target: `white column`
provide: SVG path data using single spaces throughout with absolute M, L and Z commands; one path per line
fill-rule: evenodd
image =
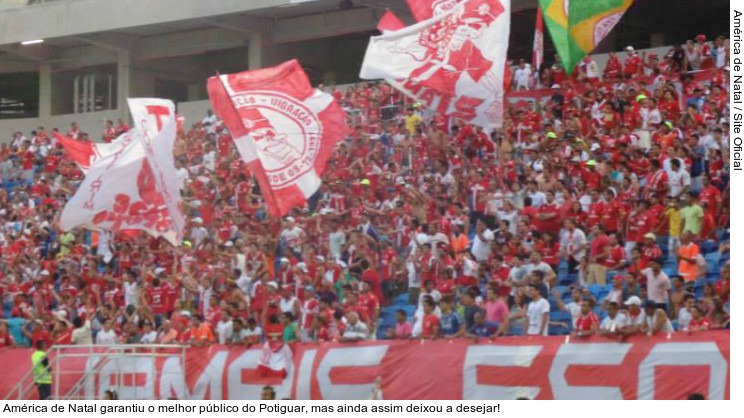
M 248 63 L 248 69 L 258 69 L 262 67 L 263 63 L 263 44 L 264 38 L 260 32 L 256 32 L 251 34 L 249 40 Z
M 41 63 L 39 66 L 39 110 L 38 108 L 40 122 L 46 126 L 52 114 L 52 95 L 51 64 L 45 63 Z

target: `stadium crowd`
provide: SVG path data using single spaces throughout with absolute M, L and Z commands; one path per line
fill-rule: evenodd
M 35 345 L 41 339 L 50 344 L 207 344 L 250 345 L 268 341 L 354 341 L 375 338 L 493 338 L 510 335 L 601 334 L 614 339 L 631 335 L 728 328 L 729 294 L 728 229 L 729 225 L 727 41 L 720 37 L 709 43 L 702 34 L 661 58 L 627 48 L 624 57 L 613 53 L 602 72 L 589 56 L 569 78 L 556 61 L 535 72 L 522 60 L 512 70 L 512 92 L 541 92 L 536 100 L 508 99 L 504 128 L 488 136 L 482 129 L 429 113 L 385 83 L 361 83 L 342 89 L 328 88 L 348 113 L 353 132 L 337 148 L 327 167 L 322 188 L 308 203 L 281 220 L 266 215 L 259 189 L 239 157 L 229 134 L 212 112 L 178 136 L 175 152 L 188 224 L 187 238 L 178 249 L 142 234 L 113 234 L 79 229 L 63 232 L 57 226 L 59 213 L 84 176 L 42 126 L 28 136 L 18 132 L 0 147 L 3 185 L 0 194 L 0 298 L 3 302 L 0 347 Z M 130 128 L 123 121 L 107 123 L 101 139 L 108 142 Z M 79 140 L 99 139 L 73 124 L 66 134 Z

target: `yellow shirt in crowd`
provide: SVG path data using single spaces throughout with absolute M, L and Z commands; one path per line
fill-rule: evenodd
M 681 234 L 681 216 L 680 211 L 676 208 L 671 208 L 671 207 L 666 210 L 665 215 L 669 222 L 669 232 L 670 236 L 675 237 L 679 237 Z

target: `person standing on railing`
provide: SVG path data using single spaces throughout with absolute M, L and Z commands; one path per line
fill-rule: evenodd
M 36 344 L 36 351 L 31 355 L 32 367 L 32 371 L 34 382 L 37 388 L 40 401 L 41 400 L 47 400 L 51 398 L 52 375 L 52 368 L 45 352 L 46 344 L 44 340 L 38 340 Z

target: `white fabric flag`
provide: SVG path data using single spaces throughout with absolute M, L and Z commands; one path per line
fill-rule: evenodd
M 510 25 L 510 2 L 495 0 L 465 0 L 446 12 L 406 28 L 371 38 L 359 76 L 364 79 L 384 79 L 407 95 L 423 103 L 430 109 L 488 129 L 501 127 L 503 119 L 503 79 Z
M 111 152 L 96 159 L 87 171 L 85 179 L 75 194 L 65 206 L 60 218 L 60 226 L 64 231 L 80 226 L 96 230 L 106 230 L 116 232 L 128 230 L 142 230 L 155 237 L 162 237 L 175 246 L 182 240 L 183 217 L 178 206 L 180 202 L 180 195 L 162 191 L 171 187 L 169 178 L 177 173 L 173 162 L 173 144 L 175 140 L 176 124 L 171 115 L 172 122 L 165 123 L 150 143 L 152 152 L 148 157 L 143 132 L 156 132 L 151 129 L 146 130 L 134 129 L 122 135 Z M 168 198 L 175 209 L 169 209 Z M 178 185 L 174 182 L 176 190 Z
M 127 99 L 138 135 L 146 157 L 155 176 L 155 182 L 169 212 L 173 225 L 178 237 L 182 238 L 185 221 L 180 205 L 181 205 L 179 182 L 173 151 L 176 137 L 177 123 L 174 103 L 169 100 L 153 98 L 139 98 L 135 99 Z

